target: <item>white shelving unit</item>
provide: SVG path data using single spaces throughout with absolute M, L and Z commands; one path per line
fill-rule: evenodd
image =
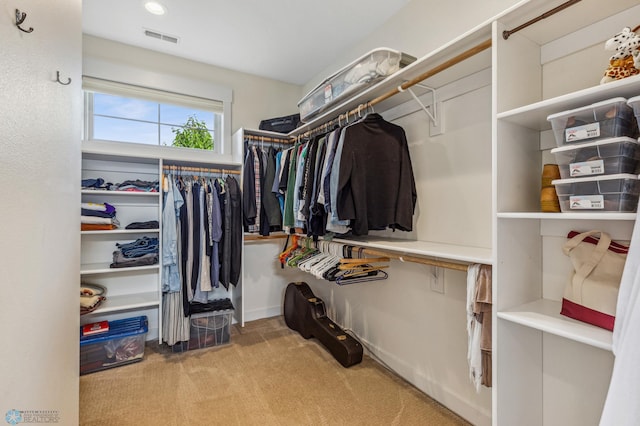
M 149 320 L 149 328 L 148 339 L 161 338 L 161 264 L 121 268 L 111 268 L 113 253 L 117 248 L 115 243 L 128 243 L 144 236 L 160 238 L 160 229 L 124 229 L 129 223 L 155 220 L 160 222 L 161 212 L 161 197 L 159 192 L 134 192 L 107 190 L 81 190 L 82 202 L 108 203 L 116 207 L 116 218 L 120 224 L 120 228 L 112 230 L 81 231 L 81 262 L 80 271 L 82 283 L 98 284 L 107 288 L 106 299 L 98 309 L 81 317 L 81 323 L 88 323 L 100 320 L 112 320 L 134 316 L 146 315 Z M 101 178 L 110 183 L 118 183 L 129 180 L 159 181 L 161 163 L 159 159 L 92 152 L 89 144 L 83 145 L 82 179 Z M 94 143 L 93 147 L 102 146 Z M 103 149 L 109 150 L 109 145 Z
M 82 202 L 108 202 L 116 207 L 116 217 L 120 223 L 120 229 L 100 231 L 81 231 L 81 244 L 82 248 L 80 272 L 82 282 L 98 284 L 107 287 L 107 300 L 94 312 L 82 316 L 81 324 L 102 320 L 112 320 L 127 317 L 145 315 L 149 318 L 148 340 L 162 338 L 162 317 L 161 264 L 122 268 L 111 268 L 112 253 L 116 248 L 115 244 L 134 241 L 143 236 L 159 238 L 162 253 L 161 229 L 162 197 L 161 192 L 135 192 L 100 190 L 82 190 Z M 163 165 L 171 165 L 236 170 L 242 165 L 232 159 L 232 155 L 220 155 L 200 150 L 181 148 L 100 141 L 84 141 L 82 145 L 83 152 L 82 179 L 100 177 L 112 183 L 138 179 L 149 181 L 160 181 Z M 238 286 L 225 293 L 225 297 L 231 298 L 236 308 L 235 314 L 238 321 L 242 319 L 242 282 Z M 159 223 L 159 229 L 124 229 L 131 222 L 142 222 L 156 219 Z
M 599 212 L 539 213 L 539 199 L 542 164 L 553 161 L 548 151 L 555 146 L 548 115 L 619 96 L 628 97 L 640 94 L 640 79 L 635 77 L 603 85 L 598 84 L 609 55 L 605 53 L 598 69 L 571 69 L 573 63 L 595 64 L 589 55 L 603 51 L 604 41 L 621 29 L 624 21 L 631 25 L 640 20 L 640 9 L 635 1 L 617 0 L 606 4 L 585 0 L 550 18 L 503 39 L 502 31 L 513 28 L 557 6 L 558 1 L 527 2 L 494 22 L 494 64 L 493 69 L 495 129 L 493 149 L 495 230 L 494 243 L 494 360 L 493 425 L 598 425 L 613 365 L 612 332 L 559 315 L 562 295 L 572 269 L 569 258 L 563 254 L 562 247 L 569 231 L 599 229 L 610 233 L 614 240 L 629 241 L 637 214 Z

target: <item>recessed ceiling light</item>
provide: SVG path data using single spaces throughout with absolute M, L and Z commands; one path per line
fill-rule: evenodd
M 166 12 L 166 8 L 161 4 L 157 2 L 153 1 L 147 1 L 149 2 L 145 2 L 145 9 L 149 12 L 156 15 L 164 15 Z

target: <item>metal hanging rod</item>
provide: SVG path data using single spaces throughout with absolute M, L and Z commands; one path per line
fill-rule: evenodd
M 321 125 L 309 130 L 297 137 L 307 137 L 320 130 L 326 130 L 331 127 L 344 121 L 348 121 L 350 116 L 360 116 L 369 109 L 373 109 L 375 105 L 425 80 L 491 47 L 492 43 L 491 39 L 488 39 L 483 42 L 436 66 L 384 94 L 379 96 L 368 102 L 361 104 L 357 107 Z
M 511 30 L 507 30 L 503 31 L 503 38 L 506 40 L 513 34 L 541 20 L 549 17 L 581 1 L 582 0 L 570 0 L 538 16 Z
M 283 239 L 287 238 L 288 234 L 279 233 L 275 233 L 267 236 L 263 236 L 258 234 L 244 234 L 243 238 L 245 242 L 246 241 L 255 241 L 264 240 Z
M 444 268 L 454 270 L 467 272 L 469 263 L 459 263 L 426 258 L 414 256 L 404 256 L 398 255 L 392 252 L 381 250 L 365 248 L 362 253 L 374 256 L 382 256 L 387 257 L 405 262 L 409 262 Z
M 284 135 L 282 139 L 278 138 L 271 137 L 265 136 L 259 136 L 255 135 L 245 134 L 244 136 L 246 140 L 247 139 L 255 141 L 264 142 L 278 143 L 283 144 L 289 144 L 294 143 L 292 139 L 285 135 Z
M 163 171 L 178 172 L 189 172 L 202 173 L 234 174 L 238 175 L 242 172 L 236 170 L 218 169 L 198 167 L 179 166 L 173 165 L 163 165 Z

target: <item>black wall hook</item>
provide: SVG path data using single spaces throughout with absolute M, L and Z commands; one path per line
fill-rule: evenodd
M 60 79 L 60 72 L 58 71 L 56 71 L 56 81 L 61 84 L 64 85 L 69 85 L 71 82 L 71 78 L 67 78 L 67 82 L 62 82 Z
M 16 18 L 15 16 L 16 21 L 16 25 L 18 29 L 26 33 L 32 33 L 34 29 L 30 26 L 28 30 L 23 29 L 20 25 L 25 21 L 27 14 L 23 12 L 22 12 L 18 9 L 16 9 L 15 12 Z

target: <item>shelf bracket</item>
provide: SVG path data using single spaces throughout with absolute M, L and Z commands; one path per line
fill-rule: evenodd
M 401 85 L 397 88 L 399 92 L 408 92 L 419 105 L 429 118 L 432 124 L 430 128 L 430 137 L 444 133 L 441 114 L 442 116 L 441 104 L 438 103 L 437 99 L 436 90 L 428 86 L 418 83 L 414 85 L 426 89 L 432 93 L 432 105 L 426 106 L 424 104 L 411 88 L 403 89 Z M 440 108 L 440 114 L 437 113 Z M 431 111 L 428 109 L 431 108 Z

